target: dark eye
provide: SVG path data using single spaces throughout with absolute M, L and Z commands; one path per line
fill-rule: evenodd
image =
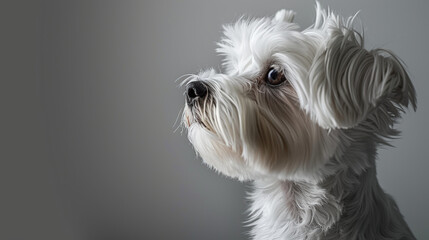
M 266 80 L 267 84 L 275 86 L 276 85 L 278 85 L 284 82 L 286 79 L 283 74 L 281 74 L 278 70 L 274 68 L 270 68 L 266 77 Z

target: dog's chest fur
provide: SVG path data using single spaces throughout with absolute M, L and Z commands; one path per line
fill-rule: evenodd
M 254 181 L 254 191 L 249 195 L 252 202 L 250 207 L 252 226 L 251 234 L 254 239 L 286 239 L 290 240 L 313 239 L 341 239 L 345 240 L 354 239 L 415 239 L 403 218 L 394 200 L 382 190 L 377 180 L 375 161 L 377 143 L 371 136 L 360 135 L 360 140 L 356 141 L 345 149 L 340 159 L 334 156 L 325 168 L 335 173 L 318 183 L 283 181 L 267 179 Z M 349 131 L 350 136 L 358 132 Z

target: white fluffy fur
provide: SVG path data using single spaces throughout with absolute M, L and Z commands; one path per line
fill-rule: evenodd
M 218 52 L 224 56 L 224 74 L 209 70 L 188 77 L 184 82 L 202 81 L 208 88 L 209 95 L 199 100 L 192 106 L 185 105 L 183 123 L 188 130 L 189 139 L 204 162 L 223 174 L 244 181 L 253 181 L 254 190 L 248 195 L 251 201 L 249 224 L 253 226 L 250 234 L 255 239 L 415 239 L 391 197 L 383 192 L 377 181 L 375 163 L 377 145 L 388 144 L 386 139 L 397 136 L 398 132 L 392 126 L 408 104 L 416 106 L 415 92 L 412 84 L 400 61 L 389 51 L 379 49 L 368 51 L 363 48 L 363 39 L 360 33 L 353 29 L 353 17 L 344 19 L 330 11 L 323 10 L 317 2 L 315 24 L 301 32 L 298 27 L 293 21 L 294 11 L 281 10 L 272 18 L 240 19 L 236 24 L 224 26 L 224 37 L 219 44 Z M 264 80 L 270 68 L 278 69 L 288 80 L 275 88 L 266 84 Z

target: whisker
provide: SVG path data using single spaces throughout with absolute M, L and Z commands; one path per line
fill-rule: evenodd
M 185 77 L 188 77 L 193 75 L 195 74 L 186 74 L 182 75 L 180 77 L 176 78 L 174 82 L 176 82 Z
M 183 124 L 181 120 L 179 124 L 178 125 L 178 120 L 181 115 L 182 117 L 184 113 L 184 109 L 181 109 L 178 113 L 178 114 L 174 123 L 172 127 L 175 128 L 173 127 L 177 125 L 177 127 L 173 130 L 174 134 L 181 126 L 183 130 Z
M 193 74 L 187 74 L 185 75 L 184 75 L 180 78 L 186 77 L 186 78 L 182 80 L 178 87 L 182 87 L 186 84 L 191 80 L 197 77 L 197 75 Z

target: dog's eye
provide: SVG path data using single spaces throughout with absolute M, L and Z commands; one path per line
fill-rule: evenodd
M 278 70 L 274 68 L 270 68 L 266 77 L 266 80 L 267 84 L 274 86 L 278 85 L 284 82 L 286 79 L 283 74 L 281 74 Z

